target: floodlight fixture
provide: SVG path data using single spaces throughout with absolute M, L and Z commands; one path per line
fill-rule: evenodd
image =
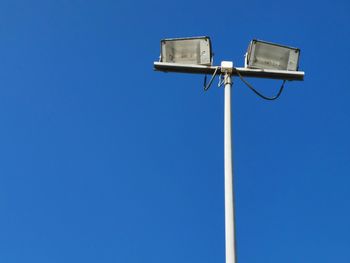
M 237 76 L 256 94 L 262 98 L 268 100 L 275 100 L 280 96 L 284 88 L 286 81 L 297 80 L 302 81 L 304 78 L 304 72 L 298 71 L 298 67 L 300 51 L 299 49 L 257 40 L 251 41 L 246 56 L 245 67 L 235 67 L 232 61 L 222 61 L 220 66 L 213 66 L 213 54 L 209 37 L 193 37 L 189 38 L 179 38 L 165 39 L 161 40 L 161 53 L 160 60 L 154 63 L 154 69 L 158 71 L 184 73 L 211 75 L 212 76 L 208 84 L 207 84 L 205 75 L 204 90 L 208 90 L 216 76 L 219 75 L 219 87 L 224 86 L 224 150 L 225 218 L 225 243 L 226 263 L 237 263 L 236 246 L 235 210 L 234 201 L 233 182 L 232 137 L 231 126 L 232 121 L 231 116 L 231 91 L 233 83 L 232 76 Z M 256 90 L 246 81 L 244 77 L 250 77 L 274 79 L 279 79 L 283 80 L 282 86 L 276 96 L 272 97 L 265 96 Z
M 298 71 L 299 58 L 300 54 L 300 49 L 277 44 L 259 40 L 252 40 L 249 45 L 248 50 L 246 56 L 245 67 L 255 69 L 268 69 L 277 70 Z
M 165 39 L 161 40 L 161 51 L 160 62 L 169 63 L 181 64 L 202 65 L 211 66 L 213 61 L 212 57 L 211 44 L 210 38 L 205 36 L 205 37 L 176 38 Z

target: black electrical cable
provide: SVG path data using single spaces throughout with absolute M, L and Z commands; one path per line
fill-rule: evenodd
M 286 80 L 284 80 L 277 95 L 276 95 L 272 97 L 268 97 L 264 95 L 259 92 L 249 83 L 245 80 L 239 72 L 240 71 L 236 70 L 237 74 L 239 77 L 247 86 L 249 88 L 257 95 L 263 99 L 272 101 L 278 99 L 282 93 Z
M 260 98 L 271 101 L 279 98 L 283 91 L 286 80 L 284 80 L 278 92 L 275 96 L 271 97 L 268 97 L 262 94 L 255 89 L 249 82 L 245 80 L 238 70 L 236 70 L 236 72 L 239 77 L 242 81 L 242 82 L 246 84 L 247 87 L 251 89 L 254 93 L 260 97 Z M 207 91 L 210 87 L 216 75 L 219 68 L 220 67 L 216 67 L 215 71 L 212 76 L 208 84 L 207 83 L 207 75 L 205 75 L 204 82 L 204 90 Z M 219 87 L 224 83 L 220 82 L 219 85 Z

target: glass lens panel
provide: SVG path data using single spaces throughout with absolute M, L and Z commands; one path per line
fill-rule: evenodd
M 199 41 L 186 41 L 180 40 L 178 41 L 170 41 L 166 43 L 166 61 L 168 62 L 177 63 L 194 64 L 198 64 L 200 63 L 199 56 L 200 48 Z
M 252 66 L 260 68 L 268 69 L 272 69 L 287 70 L 288 63 L 289 59 L 290 50 L 286 48 L 267 44 L 263 43 L 256 43 L 255 45 L 254 54 L 252 60 Z
M 211 57 L 210 44 L 208 39 L 178 39 L 176 40 L 162 40 L 161 61 L 164 62 L 170 63 L 191 64 L 198 64 L 211 65 Z

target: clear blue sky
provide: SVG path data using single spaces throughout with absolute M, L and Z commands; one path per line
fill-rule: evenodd
M 346 0 L 323 1 L 199 1 L 105 1 L 49 0 L 35 1 L 5 0 L 0 3 L 0 263 L 74 263 L 78 262 L 157 263 L 224 263 L 223 120 L 223 90 L 214 87 L 205 93 L 202 88 L 203 78 L 199 76 L 153 72 L 152 65 L 159 55 L 159 42 L 161 38 L 207 35 L 212 39 L 216 65 L 222 60 L 233 60 L 236 65 L 242 66 L 247 44 L 254 38 L 301 47 L 300 68 L 306 72 L 305 81 L 288 83 L 280 99 L 269 103 L 258 98 L 235 78 L 233 99 L 234 163 L 237 213 L 238 257 L 240 263 L 334 263 L 350 263 L 350 103 L 349 71 L 350 5 Z M 268 95 L 274 94 L 280 85 L 279 81 L 252 79 L 256 88 Z

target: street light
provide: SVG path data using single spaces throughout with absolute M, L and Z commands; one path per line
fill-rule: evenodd
M 254 40 L 250 43 L 246 57 L 245 67 L 241 68 L 234 67 L 233 61 L 222 61 L 220 66 L 212 66 L 213 59 L 212 58 L 211 43 L 209 37 L 198 37 L 194 38 L 166 39 L 161 41 L 161 54 L 159 62 L 154 62 L 154 69 L 158 71 L 183 73 L 202 74 L 213 74 L 209 84 L 204 87 L 207 91 L 215 76 L 219 74 L 224 76 L 223 82 L 219 82 L 224 85 L 224 161 L 225 167 L 224 171 L 225 175 L 225 243 L 226 263 L 237 263 L 236 251 L 235 216 L 234 204 L 233 181 L 232 144 L 231 121 L 231 100 L 232 76 L 239 76 L 245 84 L 261 97 L 270 100 L 278 98 L 282 91 L 286 80 L 298 80 L 300 81 L 304 79 L 304 72 L 298 70 L 299 56 L 300 50 L 267 42 Z M 262 95 L 253 88 L 243 77 L 251 77 L 275 79 L 280 79 L 284 80 L 280 90 L 276 97 L 270 98 Z

